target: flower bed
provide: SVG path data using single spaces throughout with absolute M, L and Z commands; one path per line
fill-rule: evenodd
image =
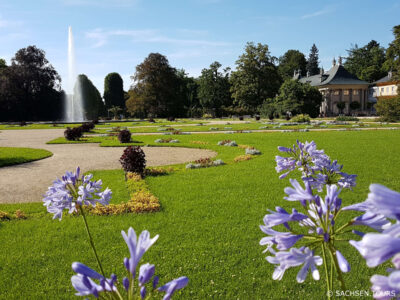
M 238 146 L 236 142 L 235 141 L 227 140 L 222 140 L 224 141 L 220 141 L 219 140 L 218 145 L 222 146 L 235 147 L 237 147 Z
M 214 161 L 210 158 L 202 158 L 204 159 L 200 159 L 186 165 L 186 169 L 194 169 L 211 167 L 216 166 L 224 165 L 225 163 L 220 159 Z
M 166 138 L 168 139 L 157 139 L 153 142 L 158 143 L 179 143 L 179 140 L 170 138 Z

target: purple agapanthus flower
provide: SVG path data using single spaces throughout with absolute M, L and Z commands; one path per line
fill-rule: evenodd
M 380 232 L 390 227 L 391 226 L 391 222 L 386 219 L 383 215 L 375 214 L 369 211 L 364 214 L 355 218 L 352 224 L 355 225 L 362 225 L 370 227 Z
M 338 261 L 339 267 L 342 272 L 346 273 L 350 271 L 350 266 L 348 262 L 344 257 L 338 249 L 336 252 L 336 256 Z
M 155 266 L 148 263 L 141 265 L 139 271 L 139 278 L 138 276 L 139 284 L 140 286 L 145 284 L 149 281 L 150 281 L 153 276 L 155 272 Z
M 131 254 L 131 259 L 124 258 L 124 265 L 131 274 L 129 276 L 122 279 L 122 285 L 123 289 L 118 290 L 116 284 L 117 280 L 117 276 L 113 274 L 107 278 L 82 263 L 76 262 L 72 263 L 72 268 L 77 274 L 71 277 L 71 281 L 73 286 L 77 291 L 76 295 L 81 296 L 88 296 L 92 295 L 97 298 L 101 297 L 113 299 L 135 299 L 139 297 L 143 299 L 147 298 L 149 285 L 152 291 L 156 291 L 166 292 L 163 299 L 170 299 L 176 290 L 184 288 L 188 283 L 188 277 L 181 277 L 172 281 L 157 289 L 159 278 L 158 276 L 154 276 L 155 272 L 155 266 L 151 264 L 147 263 L 140 266 L 137 285 L 135 282 L 135 271 L 138 263 L 144 254 L 158 238 L 158 234 L 151 239 L 148 231 L 143 231 L 137 239 L 135 231 L 130 227 L 127 234 L 122 230 L 122 234 Z M 107 295 L 100 295 L 104 293 Z
M 368 233 L 364 235 L 361 241 L 357 241 L 351 240 L 349 243 L 355 247 L 360 253 L 366 261 L 369 267 L 375 267 L 384 262 L 392 257 L 396 254 L 400 252 L 400 248 L 399 225 L 392 225 L 391 227 L 385 230 L 381 233 Z
M 78 274 L 71 277 L 71 282 L 73 286 L 77 291 L 76 296 L 85 296 L 92 295 L 98 298 L 100 293 L 106 291 L 111 292 L 115 292 L 116 288 L 114 284 L 117 279 L 115 275 L 111 275 L 110 279 L 106 278 L 97 272 L 90 268 L 85 265 L 75 261 L 72 265 L 72 269 Z M 97 283 L 93 280 L 96 280 L 100 283 Z
M 260 226 L 261 230 L 266 234 L 271 236 L 271 237 L 270 241 L 274 244 L 275 244 L 277 249 L 280 250 L 286 250 L 290 248 L 299 240 L 304 236 L 302 235 L 295 235 L 289 232 L 279 232 L 272 229 L 266 226 Z M 260 240 L 264 243 L 267 244 L 266 241 L 268 240 Z
M 311 201 L 315 199 L 315 196 L 314 196 L 311 188 L 309 183 L 306 180 L 305 184 L 305 188 L 303 189 L 301 185 L 294 179 L 290 179 L 290 183 L 292 184 L 293 188 L 291 187 L 287 187 L 283 190 L 288 196 L 283 198 L 290 201 Z
M 311 187 L 320 191 L 322 191 L 324 184 L 337 184 L 343 188 L 351 188 L 356 185 L 356 175 L 352 175 L 342 172 L 343 165 L 338 164 L 336 160 L 332 161 L 324 152 L 323 150 L 318 150 L 314 141 L 302 143 L 298 141 L 290 148 L 279 146 L 278 150 L 286 154 L 286 156 L 276 156 L 275 160 L 277 164 L 275 169 L 278 173 L 285 172 L 280 175 L 280 179 L 284 178 L 292 171 L 296 169 L 302 172 L 303 181 L 308 181 Z
M 270 227 L 271 227 L 282 224 L 292 221 L 299 221 L 309 218 L 305 214 L 299 213 L 297 210 L 293 209 L 291 214 L 290 215 L 287 211 L 280 207 L 276 207 L 276 212 L 269 210 L 272 213 L 270 214 L 265 215 L 264 219 L 263 219 L 265 226 Z
M 95 206 L 97 202 L 103 205 L 107 205 L 111 198 L 112 194 L 111 190 L 107 188 L 101 192 L 102 186 L 101 180 L 97 181 L 91 181 L 92 175 L 80 176 L 80 168 L 78 167 L 75 173 L 68 172 L 60 179 L 55 180 L 52 186 L 49 187 L 43 199 L 44 204 L 47 208 L 47 211 L 55 215 L 53 219 L 57 218 L 61 220 L 64 208 L 66 209 L 71 213 L 76 212 L 76 204 L 82 205 L 82 204 Z
M 377 275 L 373 275 L 370 280 L 372 284 L 371 288 L 374 293 L 374 299 L 384 300 L 393 299 L 395 296 L 397 300 L 397 298 L 400 294 L 400 253 L 396 254 L 392 260 L 392 262 L 395 268 L 388 268 L 389 276 Z
M 158 288 L 159 291 L 166 292 L 166 293 L 163 298 L 163 300 L 167 300 L 171 299 L 171 298 L 175 291 L 176 291 L 183 288 L 188 284 L 189 280 L 187 277 L 183 276 L 173 280 L 162 286 Z
M 366 201 L 353 205 L 348 206 L 343 208 L 345 210 L 353 210 L 369 212 L 376 214 L 380 214 L 386 217 L 395 219 L 400 220 L 400 193 L 394 191 L 382 185 L 378 184 L 371 184 L 369 188 L 370 188 L 370 192 Z
M 373 295 L 375 299 L 382 300 L 389 300 L 399 296 L 400 292 L 400 270 L 393 272 L 388 276 L 378 275 L 373 275 L 370 280 L 372 284 L 371 290 L 373 291 Z
M 140 260 L 144 254 L 158 239 L 159 235 L 157 235 L 151 239 L 150 234 L 147 230 L 142 231 L 138 239 L 134 230 L 132 227 L 130 227 L 127 234 L 123 231 L 121 232 L 124 239 L 129 249 L 130 255 L 131 256 L 129 259 L 125 258 L 124 260 L 124 264 L 128 271 L 135 277 L 136 268 Z
M 307 247 L 302 247 L 300 248 L 293 248 L 288 251 L 277 252 L 275 256 L 270 256 L 266 258 L 271 264 L 275 264 L 279 265 L 275 269 L 273 276 L 273 280 L 281 280 L 286 270 L 292 267 L 303 266 L 298 273 L 296 278 L 299 283 L 304 282 L 307 276 L 309 270 L 310 270 L 314 279 L 318 281 L 320 277 L 317 267 L 323 263 L 322 258 L 318 256 L 314 256 L 314 252 Z

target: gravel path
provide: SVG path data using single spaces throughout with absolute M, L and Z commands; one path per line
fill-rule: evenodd
M 70 144 L 50 145 L 44 144 L 50 140 L 59 137 L 63 135 L 63 129 L 50 129 L 48 130 L 5 130 L 0 133 L 0 147 L 25 147 L 46 149 L 52 152 L 53 156 L 45 159 L 19 165 L 0 168 L 0 203 L 9 203 L 38 202 L 42 200 L 42 196 L 55 178 L 62 175 L 68 170 L 72 171 L 79 165 L 83 171 L 102 169 L 117 169 L 121 167 L 119 161 L 124 148 L 118 147 L 101 147 L 97 144 Z M 209 150 L 174 147 L 143 147 L 146 157 L 148 166 L 154 166 L 174 164 L 187 162 L 206 157 L 213 157 L 217 153 Z

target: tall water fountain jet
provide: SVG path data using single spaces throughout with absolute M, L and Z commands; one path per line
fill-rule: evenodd
M 66 90 L 66 95 L 64 111 L 64 119 L 68 122 L 75 122 L 84 121 L 81 87 L 78 81 L 74 87 L 74 85 L 77 78 L 76 65 L 74 43 L 71 25 L 68 29 L 68 78 Z

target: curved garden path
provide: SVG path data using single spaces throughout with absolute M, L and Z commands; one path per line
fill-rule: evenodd
M 121 167 L 119 161 L 124 148 L 120 147 L 101 147 L 97 144 L 56 144 L 48 145 L 46 142 L 63 135 L 63 129 L 50 129 L 46 130 L 41 129 L 37 130 L 5 130 L 0 133 L 0 147 L 25 147 L 46 149 L 52 152 L 54 155 L 48 158 L 19 165 L 0 168 L 0 203 L 38 202 L 42 200 L 42 195 L 46 192 L 47 188 L 57 176 L 60 177 L 68 170 L 72 171 L 79 165 L 83 171 L 99 169 L 117 169 Z M 216 155 L 214 151 L 198 149 L 173 147 L 143 147 L 146 157 L 148 166 L 155 166 L 182 163 L 205 157 L 212 157 Z

